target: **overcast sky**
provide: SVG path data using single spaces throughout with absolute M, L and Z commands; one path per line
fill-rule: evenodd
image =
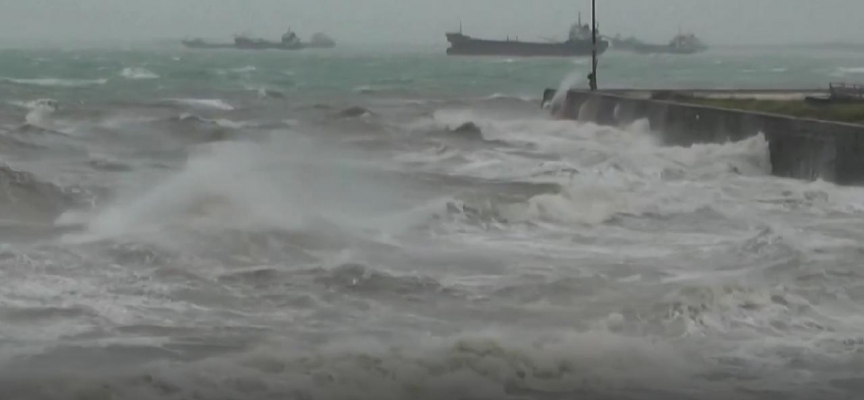
M 585 18 L 590 18 L 590 0 L 0 0 L 0 40 L 7 43 L 53 40 L 59 42 L 105 40 L 127 41 L 197 36 L 230 40 L 232 34 L 244 31 L 276 39 L 290 24 L 303 38 L 322 30 L 344 43 L 445 43 L 443 32 L 457 29 L 461 19 L 466 34 L 483 37 L 516 36 L 523 40 L 551 37 L 562 38 L 580 10 Z M 707 41 L 719 44 L 780 43 L 838 40 L 864 42 L 864 0 L 597 0 L 601 32 L 608 34 L 634 35 L 653 41 L 668 41 L 677 31 L 680 24 L 685 31 L 692 31 Z

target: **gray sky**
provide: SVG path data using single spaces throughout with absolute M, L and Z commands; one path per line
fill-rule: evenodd
M 585 18 L 590 18 L 590 0 L 0 0 L 0 40 L 7 43 L 53 40 L 57 42 L 105 40 L 122 41 L 195 36 L 230 39 L 232 34 L 244 31 L 276 39 L 290 24 L 303 38 L 321 30 L 343 43 L 404 43 L 445 44 L 443 32 L 457 29 L 461 18 L 466 34 L 480 37 L 517 36 L 524 40 L 546 37 L 562 38 L 580 10 Z M 864 25 L 859 21 L 864 12 L 864 0 L 597 0 L 601 31 L 607 34 L 635 35 L 651 41 L 666 41 L 677 32 L 679 24 L 710 42 L 728 44 L 809 42 L 831 40 L 864 41 Z

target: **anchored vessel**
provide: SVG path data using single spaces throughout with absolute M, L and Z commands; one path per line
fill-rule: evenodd
M 233 43 L 208 43 L 201 39 L 186 40 L 180 41 L 183 45 L 189 48 L 204 49 L 214 49 L 225 48 L 246 49 L 261 50 L 268 49 L 291 50 L 298 50 L 306 48 L 328 48 L 335 47 L 335 41 L 323 34 L 319 34 L 313 35 L 312 40 L 308 43 L 303 43 L 293 31 L 289 29 L 282 37 L 280 42 L 270 41 L 245 35 L 235 35 Z
M 181 42 L 185 47 L 199 49 L 206 49 L 229 48 L 235 48 L 234 44 L 211 43 L 205 42 L 203 39 L 198 38 L 190 40 L 182 40 Z
M 477 55 L 526 57 L 537 56 L 558 57 L 591 56 L 594 44 L 592 42 L 592 29 L 588 24 L 582 25 L 581 20 L 571 27 L 567 40 L 562 42 L 523 42 L 516 39 L 495 40 L 477 39 L 463 34 L 460 25 L 460 32 L 445 34 L 450 46 L 447 50 L 447 55 Z M 609 46 L 609 42 L 605 40 L 597 40 L 597 55 L 604 53 Z
M 611 39 L 613 50 L 629 51 L 641 54 L 692 54 L 702 52 L 707 50 L 708 46 L 699 39 L 692 33 L 688 34 L 678 33 L 667 45 L 652 44 L 641 41 L 633 37 L 629 37 L 626 39 L 621 39 L 619 35 Z

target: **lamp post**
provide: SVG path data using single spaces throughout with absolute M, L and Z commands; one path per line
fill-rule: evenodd
M 596 11 L 596 0 L 592 0 L 592 70 L 589 82 L 591 92 L 597 90 L 597 34 Z

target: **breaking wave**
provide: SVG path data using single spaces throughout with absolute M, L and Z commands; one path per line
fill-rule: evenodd
M 236 109 L 232 105 L 223 100 L 219 99 L 172 99 L 168 101 L 178 104 L 188 106 L 195 108 L 206 109 L 211 109 L 229 111 Z
M 40 181 L 31 173 L 17 171 L 6 165 L 0 164 L 0 221 L 39 222 L 51 222 L 63 212 L 81 200 L 80 194 L 65 190 L 53 184 Z
M 108 238 L 113 237 L 158 235 L 167 230 L 189 227 L 193 230 L 218 230 L 251 228 L 266 229 L 291 226 L 299 220 L 299 216 L 291 214 L 285 206 L 288 202 L 255 174 L 257 146 L 250 144 L 224 144 L 204 147 L 201 153 L 191 158 L 186 170 L 172 177 L 149 192 L 137 193 L 125 203 L 106 210 L 89 222 L 89 230 L 94 238 Z
M 383 85 L 364 85 L 358 86 L 353 89 L 354 92 L 362 94 L 386 94 L 405 93 L 409 91 L 407 88 L 393 85 L 381 84 Z
M 218 119 L 210 119 L 187 113 L 182 113 L 177 119 L 184 122 L 196 122 L 215 126 L 228 129 L 242 129 L 256 126 L 258 123 L 250 122 L 246 122 L 242 121 L 240 122 L 222 118 Z
M 524 102 L 528 102 L 539 101 L 540 99 L 539 97 L 527 95 L 512 95 L 500 93 L 493 93 L 492 95 L 486 96 L 481 98 L 481 100 L 518 100 Z
M 49 129 L 48 123 L 48 119 L 58 108 L 58 101 L 51 99 L 38 99 L 21 105 L 29 110 L 25 117 L 25 122 L 30 125 L 37 127 Z
M 158 79 L 160 76 L 144 68 L 138 67 L 126 67 L 121 72 L 121 76 L 128 79 L 138 80 L 145 79 Z
M 693 180 L 708 182 L 722 182 L 728 179 L 768 176 L 771 170 L 767 141 L 760 135 L 736 143 L 695 145 L 688 148 L 659 146 L 654 136 L 639 122 L 621 129 L 567 121 L 514 118 L 510 119 L 491 118 L 470 110 L 436 111 L 433 118 L 415 122 L 411 128 L 429 132 L 460 126 L 458 136 L 482 132 L 481 140 L 489 146 L 513 145 L 510 151 L 494 151 L 485 146 L 479 148 L 466 142 L 449 141 L 395 157 L 397 161 L 413 164 L 427 171 L 499 182 L 553 183 L 563 188 L 556 193 L 542 193 L 520 203 L 501 204 L 497 213 L 509 222 L 526 222 L 539 221 L 596 225 L 606 223 L 622 215 L 657 216 L 691 213 L 720 206 L 717 201 L 718 191 L 709 186 L 702 188 L 684 183 Z
M 9 78 L 0 78 L 0 81 L 22 85 L 27 85 L 49 87 L 83 87 L 103 85 L 107 83 L 109 79 L 73 79 L 51 78 L 21 79 Z

